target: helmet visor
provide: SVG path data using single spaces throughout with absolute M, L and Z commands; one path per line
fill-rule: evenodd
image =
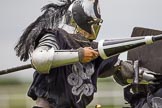
M 101 19 L 94 19 L 93 23 L 91 25 L 91 32 L 92 36 L 89 38 L 92 40 L 96 39 L 98 35 L 99 31 L 101 27 L 101 23 L 104 21 Z

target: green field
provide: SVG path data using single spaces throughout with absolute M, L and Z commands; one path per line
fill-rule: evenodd
M 31 82 L 25 83 L 20 82 L 15 79 L 9 81 L 1 80 L 0 81 L 0 108 L 33 108 L 31 107 L 35 104 L 34 103 L 26 94 L 28 89 Z M 104 79 L 99 79 L 98 82 L 98 91 L 95 95 L 95 97 L 91 104 L 87 107 L 90 108 L 94 108 L 96 104 L 101 104 L 102 106 L 102 108 L 122 108 L 123 106 L 127 106 L 123 103 L 125 103 L 123 96 L 123 94 L 122 87 L 117 84 L 111 80 L 113 79 L 111 78 L 108 78 Z

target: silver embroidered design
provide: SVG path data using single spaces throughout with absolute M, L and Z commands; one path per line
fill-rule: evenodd
M 87 64 L 75 63 L 77 64 L 74 64 L 72 68 L 72 72 L 68 77 L 67 79 L 69 84 L 72 86 L 72 94 L 78 96 L 80 96 L 81 99 L 82 95 L 89 96 L 91 96 L 94 92 L 94 87 L 92 83 L 91 76 L 93 75 L 94 71 L 94 65 L 89 63 Z M 79 98 L 79 100 L 78 103 L 80 100 Z

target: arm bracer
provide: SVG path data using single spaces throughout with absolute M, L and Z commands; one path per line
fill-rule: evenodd
M 79 50 L 57 50 L 59 49 L 59 45 L 58 47 L 57 42 L 53 35 L 47 35 L 43 37 L 39 42 L 40 42 L 38 46 L 34 51 L 32 54 L 32 59 L 31 61 L 33 66 L 38 72 L 43 73 L 49 73 L 50 69 L 71 64 L 78 62 L 79 62 L 79 52 L 82 52 Z
M 41 48 L 38 48 L 33 52 L 32 57 L 32 63 L 36 70 L 41 73 L 49 73 L 50 69 L 71 64 L 78 62 L 79 62 L 79 59 L 78 52 L 76 49 L 75 51 L 69 50 L 63 50 L 65 51 L 60 50 L 56 50 L 53 48 L 48 49 L 50 50 L 45 50 L 40 47 Z

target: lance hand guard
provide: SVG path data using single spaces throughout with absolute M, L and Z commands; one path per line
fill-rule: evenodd
M 162 40 L 162 35 L 159 35 L 155 36 L 148 36 L 142 37 L 144 36 L 138 37 L 136 37 L 124 39 L 108 40 L 103 40 L 99 41 L 98 47 L 98 51 L 102 59 L 107 59 L 112 56 L 114 56 L 123 52 L 127 51 L 131 49 L 133 49 L 146 44 L 151 44 L 155 42 L 155 41 Z

